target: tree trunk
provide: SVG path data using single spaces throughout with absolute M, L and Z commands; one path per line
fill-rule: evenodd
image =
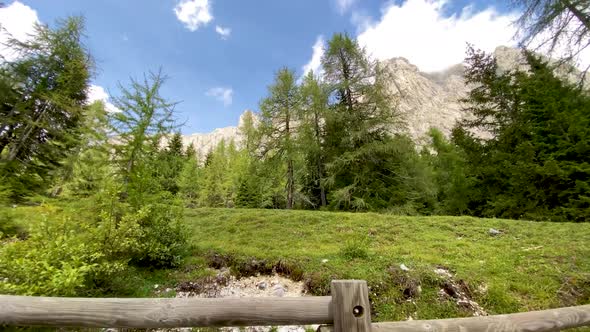
M 286 208 L 290 210 L 293 206 L 294 186 L 294 179 L 293 160 L 291 156 L 292 150 L 290 139 L 290 115 L 289 104 L 287 100 L 286 110 L 285 123 L 286 140 L 287 150 L 287 189 L 287 204 Z
M 348 111 L 348 112 L 352 112 L 353 108 L 352 93 L 349 86 L 350 82 L 350 69 L 347 61 L 341 48 L 339 52 L 342 69 L 344 81 L 346 85 L 343 92 L 344 92 L 344 98 Z
M 293 160 L 289 159 L 287 164 L 287 204 L 286 208 L 289 209 L 293 209 L 294 191 L 293 164 Z
M 321 206 L 324 207 L 327 205 L 326 195 L 324 186 L 322 182 L 323 176 L 323 169 L 321 161 L 321 159 L 318 155 L 318 169 L 320 193 Z
M 47 104 L 43 103 L 42 107 L 39 113 L 35 119 L 26 127 L 25 131 L 14 146 L 10 150 L 7 159 L 9 162 L 15 160 L 21 150 L 28 139 L 32 131 L 38 126 L 38 122 L 42 119 L 47 109 Z
M 324 207 L 327 205 L 326 195 L 324 186 L 322 182 L 323 174 L 323 166 L 321 152 L 321 139 L 320 135 L 319 116 L 316 110 L 314 113 L 314 124 L 316 144 L 318 149 L 317 158 L 316 163 L 317 161 L 317 170 L 320 192 L 320 196 L 321 206 Z

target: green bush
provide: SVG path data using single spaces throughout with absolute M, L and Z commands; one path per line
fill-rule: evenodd
M 139 220 L 143 217 L 140 213 L 133 215 L 127 215 L 118 220 L 107 218 L 108 214 L 104 212 L 99 218 L 99 222 L 88 220 L 78 220 L 72 215 L 50 205 L 44 205 L 38 208 L 43 217 L 41 221 L 30 225 L 30 234 L 28 240 L 18 240 L 6 243 L 0 250 L 0 293 L 9 294 L 59 296 L 69 296 L 91 294 L 94 290 L 94 283 L 99 280 L 107 280 L 114 274 L 123 271 L 127 265 L 129 253 L 138 251 L 139 230 Z
M 158 195 L 159 199 L 155 202 L 145 205 L 140 210 L 142 217 L 140 221 L 141 230 L 139 251 L 133 260 L 140 265 L 146 265 L 158 267 L 169 267 L 178 265 L 188 246 L 187 244 L 189 232 L 183 221 L 183 213 L 182 202 L 178 199 L 174 198 L 171 194 L 167 193 L 162 195 Z

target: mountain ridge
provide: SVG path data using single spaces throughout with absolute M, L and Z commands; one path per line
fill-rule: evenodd
M 431 127 L 437 127 L 444 135 L 449 136 L 456 123 L 468 115 L 462 111 L 463 106 L 461 100 L 467 96 L 471 88 L 466 84 L 464 76 L 464 65 L 460 63 L 453 65 L 442 71 L 434 72 L 423 72 L 406 58 L 401 57 L 380 61 L 387 66 L 391 71 L 393 79 L 389 87 L 391 93 L 397 96 L 397 105 L 406 123 L 405 132 L 419 145 L 425 144 L 427 140 L 427 134 Z M 196 133 L 183 136 L 183 142 L 186 146 L 192 142 L 201 157 L 223 140 L 228 141 L 234 139 L 239 145 L 239 125 L 242 121 L 244 114 L 252 111 L 247 109 L 240 116 L 237 126 L 229 126 L 215 129 L 208 133 Z M 527 69 L 521 49 L 504 46 L 498 46 L 493 53 L 497 61 L 499 70 Z M 557 73 L 563 76 L 568 80 L 572 80 L 576 74 L 569 72 Z M 488 133 L 475 131 L 477 135 L 484 137 L 489 136 Z

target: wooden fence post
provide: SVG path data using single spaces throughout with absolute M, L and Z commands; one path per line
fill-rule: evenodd
M 332 307 L 334 320 L 334 332 L 371 332 L 371 319 L 370 306 L 366 281 L 362 280 L 336 280 L 331 282 Z

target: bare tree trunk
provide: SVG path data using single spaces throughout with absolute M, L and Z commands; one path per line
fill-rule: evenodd
M 288 209 L 292 209 L 293 207 L 294 195 L 294 179 L 293 172 L 294 174 L 293 165 L 293 160 L 289 159 L 287 164 L 287 204 L 286 208 Z
M 324 207 L 327 205 L 327 202 L 325 190 L 324 186 L 322 182 L 323 176 L 323 167 L 320 156 L 318 156 L 318 177 L 319 181 L 320 193 L 321 206 Z
M 291 155 L 292 151 L 291 152 L 290 131 L 290 112 L 288 102 L 287 103 L 286 108 L 285 125 L 287 149 L 288 149 L 287 154 L 287 189 L 287 204 L 286 209 L 292 209 L 293 205 L 294 195 L 294 179 L 293 160 Z
M 323 166 L 321 152 L 321 139 L 320 134 L 319 117 L 316 109 L 314 113 L 314 124 L 316 144 L 318 149 L 317 160 L 316 159 L 317 165 L 317 171 L 320 190 L 320 196 L 321 206 L 324 207 L 327 205 L 326 195 L 324 186 L 322 182 L 323 174 Z
M 46 103 L 44 103 L 43 106 L 38 115 L 26 128 L 24 133 L 18 140 L 16 144 L 10 149 L 7 159 L 9 161 L 15 160 L 18 154 L 23 147 L 26 142 L 31 134 L 31 133 L 37 126 L 37 122 L 39 122 L 44 115 L 47 109 Z

